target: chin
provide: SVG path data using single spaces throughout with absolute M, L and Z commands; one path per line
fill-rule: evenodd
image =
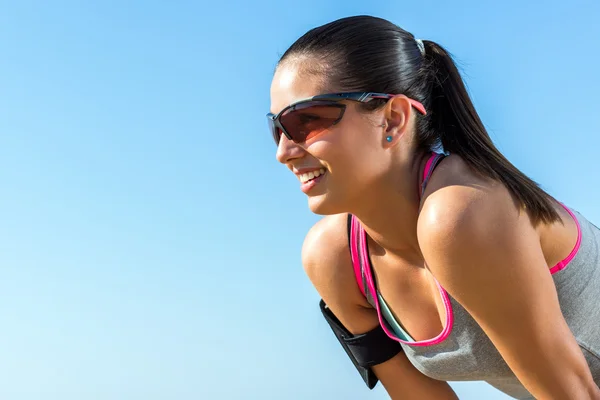
M 345 209 L 339 201 L 335 201 L 331 196 L 321 195 L 316 196 L 312 196 L 308 197 L 308 205 L 311 212 L 318 215 L 332 215 L 342 213 Z

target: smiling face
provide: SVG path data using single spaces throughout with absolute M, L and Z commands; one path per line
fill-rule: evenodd
M 372 112 L 366 112 L 359 109 L 359 103 L 352 101 L 342 101 L 346 108 L 339 122 L 323 130 L 303 143 L 296 143 L 281 135 L 276 154 L 277 160 L 288 167 L 301 181 L 301 189 L 308 197 L 309 207 L 314 213 L 323 215 L 347 212 L 363 196 L 368 196 L 369 189 L 382 178 L 390 164 L 390 152 L 386 151 L 391 144 L 386 142 L 386 117 L 382 108 Z M 276 114 L 294 102 L 320 94 L 336 92 L 335 88 L 326 88 L 321 77 L 303 73 L 299 62 L 287 62 L 278 67 L 271 84 L 271 113 Z M 309 127 L 315 115 L 301 115 L 297 118 L 303 118 Z

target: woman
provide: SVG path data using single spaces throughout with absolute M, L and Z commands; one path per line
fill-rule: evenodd
M 580 214 L 552 198 L 502 156 L 492 142 L 476 112 L 451 57 L 439 44 L 421 40 L 386 20 L 363 16 L 339 20 L 311 30 L 295 42 L 281 58 L 272 81 L 270 125 L 277 145 L 277 159 L 298 176 L 312 212 L 325 216 L 308 232 L 301 255 L 307 273 L 322 298 L 322 310 L 335 333 L 370 388 L 379 380 L 393 399 L 450 399 L 457 398 L 446 381 L 484 380 L 516 399 L 600 399 L 600 309 L 596 304 L 600 296 L 600 230 Z

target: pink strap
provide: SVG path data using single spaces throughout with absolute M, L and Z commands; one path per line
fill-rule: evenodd
M 436 280 L 436 282 L 446 310 L 446 322 L 442 331 L 439 335 L 432 339 L 414 342 L 406 342 L 397 337 L 387 325 L 381 313 L 379 301 L 374 279 L 371 272 L 370 262 L 368 254 L 366 232 L 356 217 L 351 215 L 350 231 L 349 233 L 351 257 L 356 281 L 361 292 L 373 306 L 377 311 L 379 322 L 387 336 L 399 342 L 415 346 L 426 346 L 438 344 L 443 341 L 450 335 L 453 325 L 453 310 L 447 293 Z M 419 189 L 419 196 L 421 197 L 427 183 L 432 174 L 434 168 L 445 155 L 433 153 L 426 163 L 423 174 L 423 180 Z
M 425 166 L 423 174 L 423 182 L 426 181 L 432 171 L 433 162 L 437 155 L 436 153 L 432 153 Z
M 577 254 L 581 245 L 582 236 L 581 227 L 578 219 L 574 213 L 567 206 L 562 203 L 560 203 L 563 208 L 568 212 L 576 224 L 578 234 L 577 238 L 576 243 L 569 255 L 563 260 L 558 263 L 550 269 L 550 273 L 554 274 L 562 270 L 567 267 L 567 266 Z
M 433 171 L 437 164 L 445 155 L 438 153 L 432 153 L 427 162 L 426 163 L 423 173 L 423 178 L 419 188 L 419 198 L 421 198 L 425 190 L 427 184 L 432 175 Z
M 352 215 L 351 226 L 351 252 L 356 281 L 363 294 L 370 302 L 377 311 L 379 322 L 387 336 L 396 341 L 413 346 L 426 346 L 438 344 L 445 340 L 450 334 L 452 330 L 454 317 L 452 307 L 447 293 L 436 280 L 436 283 L 446 310 L 446 322 L 442 331 L 439 335 L 432 339 L 414 342 L 407 342 L 397 337 L 389 327 L 383 317 L 381 312 L 378 295 L 376 290 L 373 276 L 371 272 L 366 240 L 366 233 L 356 218 Z M 364 272 L 367 289 L 363 285 L 363 278 L 362 274 Z M 368 297 L 365 289 L 368 290 Z
M 366 297 L 365 289 L 363 284 L 361 263 L 359 258 L 358 247 L 360 239 L 360 232 L 364 230 L 354 215 L 351 216 L 350 241 L 350 248 L 353 268 L 355 275 L 356 281 L 364 297 Z

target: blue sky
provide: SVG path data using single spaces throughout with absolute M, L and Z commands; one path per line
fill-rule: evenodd
M 0 1 L 0 221 L 0 316 L 0 398 L 7 400 L 156 399 L 387 399 L 381 386 L 369 393 L 319 314 L 318 297 L 301 269 L 300 250 L 304 234 L 318 218 L 310 213 L 296 179 L 275 161 L 275 150 L 264 117 L 269 108 L 269 87 L 275 63 L 292 41 L 312 27 L 348 15 L 369 14 L 388 18 L 422 38 L 438 41 L 457 56 L 476 105 L 498 146 L 513 162 L 561 200 L 600 224 L 597 142 L 600 133 L 598 51 L 600 5 L 597 1 L 491 2 L 471 1 L 367 2 L 349 1 L 255 2 L 118 1 L 91 2 Z M 481 383 L 452 384 L 462 399 L 505 399 L 503 395 Z

